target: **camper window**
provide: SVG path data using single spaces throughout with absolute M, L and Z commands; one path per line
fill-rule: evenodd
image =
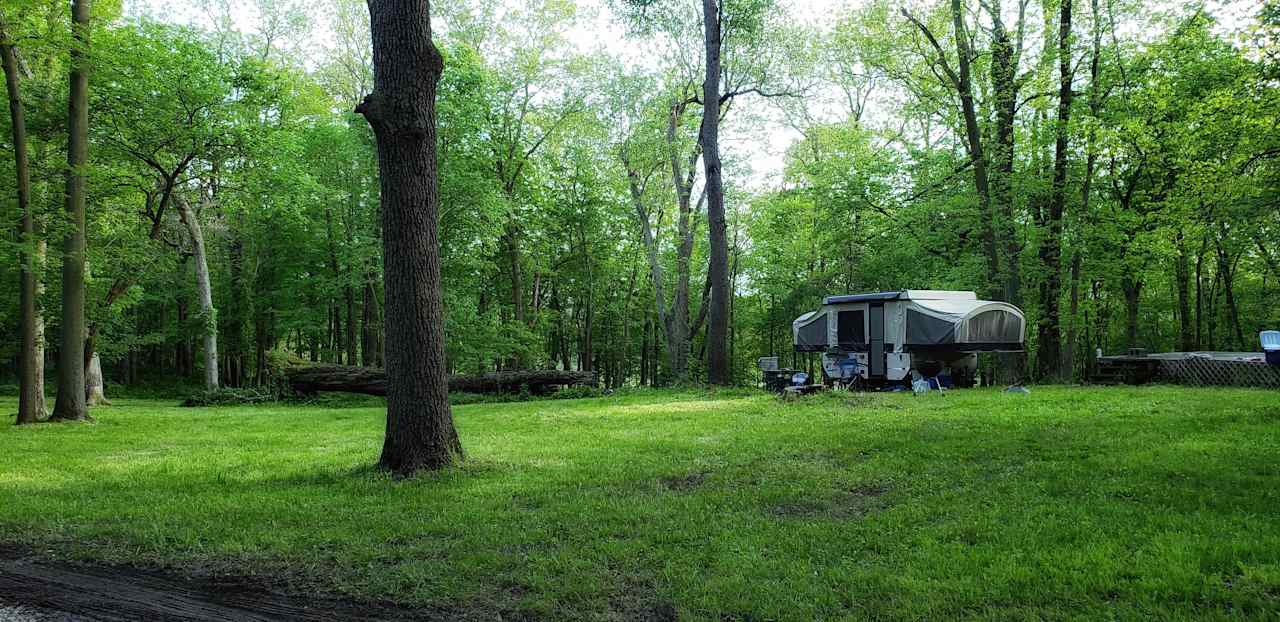
M 837 315 L 837 332 L 838 344 L 842 347 L 865 344 L 865 323 L 863 310 L 855 311 L 840 311 Z

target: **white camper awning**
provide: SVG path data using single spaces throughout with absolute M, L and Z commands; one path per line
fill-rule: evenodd
M 827 348 L 828 340 L 828 314 L 824 311 L 808 312 L 793 322 L 793 340 L 797 351 L 822 351 Z
M 978 344 L 994 346 L 1007 345 L 1021 348 L 1025 337 L 1025 318 L 1019 309 L 1007 303 L 972 299 L 914 299 L 906 302 L 905 343 L 910 345 L 931 346 L 954 344 Z

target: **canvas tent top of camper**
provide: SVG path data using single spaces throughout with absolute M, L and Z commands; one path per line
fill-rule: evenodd
M 904 352 L 943 349 L 967 352 L 1022 350 L 1025 336 L 1025 317 L 1017 307 L 1004 302 L 980 300 L 973 291 L 902 290 L 826 297 L 821 308 L 797 318 L 792 326 L 797 351 L 865 351 L 883 343 L 885 352 Z

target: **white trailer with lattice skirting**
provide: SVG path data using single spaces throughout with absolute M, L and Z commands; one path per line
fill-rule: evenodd
M 1003 302 L 979 300 L 973 291 L 902 290 L 898 291 L 827 297 L 819 309 L 793 321 L 794 348 L 800 352 L 821 352 L 824 375 L 829 383 L 891 383 L 909 380 L 913 371 L 926 378 L 949 377 L 958 386 L 971 385 L 976 373 L 977 353 L 1023 351 L 1025 338 L 1025 316 L 1017 307 Z

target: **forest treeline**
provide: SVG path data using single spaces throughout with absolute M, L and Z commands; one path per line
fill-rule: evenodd
M 727 371 L 736 382 L 752 378 L 754 358 L 791 351 L 791 321 L 829 294 L 902 289 L 968 289 L 1022 306 L 1029 320 L 1027 376 L 1046 380 L 1080 378 L 1096 350 L 1257 350 L 1256 330 L 1280 324 L 1280 4 L 1273 1 L 1223 17 L 1204 7 L 1111 0 L 954 0 L 901 4 L 878 0 L 834 12 L 812 27 L 782 0 L 721 1 L 721 72 L 715 111 L 723 130 Z M 70 179 L 84 180 L 85 369 L 122 384 L 181 377 L 208 386 L 253 386 L 284 357 L 370 367 L 384 362 L 381 221 L 374 133 L 354 110 L 373 86 L 369 23 L 363 1 L 210 3 L 201 29 L 134 16 L 118 3 L 99 0 L 79 31 L 62 0 L 17 0 L 0 9 L 6 78 L 24 113 L 1 121 L 4 241 L 0 248 L 0 332 L 15 336 L 28 297 L 42 343 L 33 356 L 51 371 L 61 329 Z M 437 101 L 441 263 L 449 372 L 555 368 L 595 371 L 607 387 L 706 381 L 708 327 L 715 323 L 704 155 L 704 28 L 701 2 L 618 0 L 607 5 L 629 45 L 587 53 L 574 33 L 593 22 L 572 0 L 456 1 L 432 5 L 445 66 Z M 68 168 L 69 74 L 87 72 L 87 163 Z M 797 136 L 780 171 L 751 170 L 753 147 L 783 126 Z M 7 376 L 22 365 L 18 338 L 0 341 Z

